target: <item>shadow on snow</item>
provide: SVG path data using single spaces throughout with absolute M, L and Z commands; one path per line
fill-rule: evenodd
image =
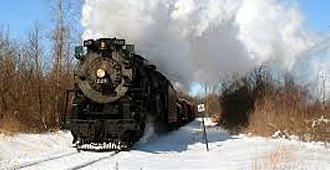
M 172 151 L 181 152 L 188 150 L 188 146 L 193 144 L 200 143 L 205 144 L 204 137 L 202 122 L 195 120 L 177 130 L 167 133 L 160 135 L 154 135 L 146 142 L 138 144 L 138 146 L 136 150 L 154 153 L 156 154 L 160 154 L 160 152 Z M 216 142 L 223 141 L 234 138 L 227 132 L 219 127 L 206 127 L 207 131 L 207 136 L 209 144 Z

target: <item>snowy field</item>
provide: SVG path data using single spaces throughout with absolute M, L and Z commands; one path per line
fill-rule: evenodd
M 330 147 L 320 143 L 307 143 L 282 139 L 270 139 L 258 137 L 250 137 L 243 135 L 234 136 L 230 135 L 223 129 L 210 126 L 206 127 L 209 141 L 209 152 L 206 151 L 203 136 L 201 122 L 196 120 L 181 128 L 177 131 L 174 131 L 162 136 L 149 138 L 145 143 L 140 143 L 135 150 L 128 151 L 124 151 L 112 156 L 113 152 L 80 152 L 68 147 L 72 139 L 69 132 L 61 132 L 38 135 L 19 135 L 11 137 L 5 136 L 0 136 L 0 169 L 121 169 L 135 169 L 139 170 L 154 169 L 242 169 L 240 170 L 269 169 L 330 169 Z

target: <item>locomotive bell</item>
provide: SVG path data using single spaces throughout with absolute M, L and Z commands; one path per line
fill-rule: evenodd
M 107 45 L 105 41 L 101 41 L 99 45 L 99 49 L 102 50 L 107 50 L 107 48 L 108 50 Z

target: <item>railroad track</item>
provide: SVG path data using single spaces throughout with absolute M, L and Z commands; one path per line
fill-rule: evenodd
M 63 159 L 65 159 L 67 157 L 80 154 L 83 153 L 87 153 L 89 152 L 76 151 L 74 152 L 72 152 L 56 156 L 44 159 L 37 160 L 32 162 L 21 164 L 23 165 L 18 165 L 8 168 L 10 170 L 17 170 L 26 168 L 30 168 L 32 169 L 37 167 L 34 167 L 51 161 L 56 161 L 60 162 L 62 158 Z M 109 155 L 107 155 L 85 162 L 79 164 L 70 168 L 62 168 L 64 169 L 73 170 L 77 170 L 86 167 L 103 160 L 108 159 L 116 155 L 122 151 L 120 150 L 117 150 L 109 152 Z
M 75 151 L 73 152 L 72 152 L 56 156 L 44 159 L 37 160 L 32 162 L 21 164 L 23 165 L 18 165 L 7 169 L 11 170 L 16 170 L 25 168 L 33 166 L 44 163 L 50 161 L 54 160 L 59 159 L 73 155 L 79 154 L 81 152 Z
M 119 151 L 114 151 L 114 152 L 107 156 L 104 156 L 94 160 L 78 165 L 67 170 L 77 170 L 91 165 L 102 160 L 104 160 L 114 156 L 118 154 L 119 153 L 121 152 Z

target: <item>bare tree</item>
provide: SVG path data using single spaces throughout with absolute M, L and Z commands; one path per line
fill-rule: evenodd
M 40 31 L 40 25 L 39 23 L 35 23 L 30 31 L 28 35 L 28 41 L 26 49 L 27 57 L 33 62 L 34 74 L 36 76 L 36 80 L 35 82 L 34 80 L 33 87 L 37 88 L 37 95 L 39 119 L 40 124 L 46 129 L 47 127 L 45 121 L 45 119 L 43 113 L 43 102 L 42 98 L 43 94 L 41 87 L 42 81 L 42 74 L 43 70 L 42 69 L 42 65 L 43 53 L 40 40 L 41 40 Z
M 73 56 L 72 53 L 71 44 L 79 39 L 70 33 L 78 28 L 78 19 L 75 18 L 80 14 L 80 6 L 82 2 L 78 1 L 70 0 L 57 0 L 52 2 L 53 12 L 55 12 L 57 18 L 53 20 L 55 21 L 55 26 L 53 30 L 52 43 L 53 41 L 54 55 L 55 63 L 53 72 L 54 72 L 56 82 L 55 91 L 55 97 L 54 108 L 55 112 L 54 121 L 57 125 L 61 119 L 61 115 L 64 110 L 64 100 L 65 100 L 63 95 L 66 89 L 72 84 L 70 79 L 72 67 L 72 60 Z
M 1 31 L 0 34 L 0 81 L 0 87 L 1 107 L 1 112 L 0 117 L 4 116 L 2 115 L 4 114 L 2 113 L 7 111 L 7 105 L 4 97 L 5 89 L 5 85 L 3 73 L 4 71 L 4 65 L 3 60 L 5 53 L 5 49 L 8 44 L 7 37 L 7 35 L 4 35 L 3 31 Z
M 201 84 L 204 90 L 204 94 L 203 101 L 206 106 L 206 110 L 207 116 L 218 118 L 220 113 L 220 106 L 218 100 L 219 102 L 219 96 L 220 84 L 218 83 L 205 83 L 207 82 L 201 83 Z
M 55 36 L 56 38 L 56 54 L 57 62 L 56 67 L 57 65 L 56 72 L 56 79 L 57 83 L 56 94 L 55 101 L 56 99 L 55 109 L 56 117 L 59 118 L 59 100 L 60 88 L 61 70 L 62 60 L 63 48 L 64 34 L 63 17 L 62 4 L 62 0 L 58 0 L 58 29 Z M 54 121 L 57 122 L 58 122 L 58 120 Z
M 35 23 L 28 33 L 25 41 L 18 43 L 10 36 L 8 31 L 0 27 L 0 120 L 8 124 L 0 123 L 0 131 L 7 129 L 17 132 L 40 132 L 48 128 L 57 128 L 59 121 L 61 111 L 65 109 L 60 107 L 65 99 L 63 95 L 65 91 L 71 84 L 73 76 L 72 70 L 72 43 L 79 40 L 78 35 L 72 35 L 72 32 L 77 34 L 78 22 L 78 17 L 80 13 L 82 1 L 70 0 L 49 0 L 50 6 L 56 14 L 51 16 L 57 17 L 50 34 L 48 34 L 53 46 L 48 47 L 51 49 L 44 49 L 41 28 L 39 23 Z M 52 58 L 56 62 L 49 62 L 52 69 L 46 70 L 44 69 L 47 62 L 44 61 L 48 58 Z
M 0 29 L 0 103 L 1 105 L 0 110 L 1 108 L 0 118 L 9 110 L 9 106 L 8 95 L 10 92 L 10 82 L 13 78 L 13 72 L 15 69 L 14 63 L 15 51 L 9 38 L 9 30 L 5 31 L 2 29 Z

